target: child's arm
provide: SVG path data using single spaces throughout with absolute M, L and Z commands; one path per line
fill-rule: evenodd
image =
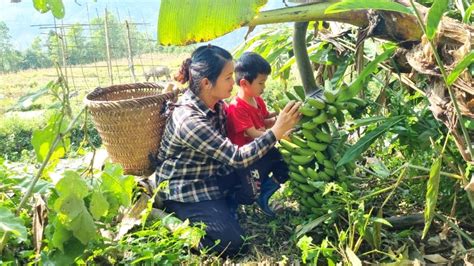
M 265 131 L 260 129 L 261 130 L 254 128 L 256 127 L 252 127 L 245 130 L 245 134 L 249 137 L 253 139 L 255 139 L 259 137 L 265 133 Z
M 266 119 L 270 118 L 273 118 L 278 116 L 278 112 L 270 112 L 268 116 L 267 115 Z
M 278 112 L 271 112 L 267 117 L 266 116 L 264 120 L 265 126 L 267 129 L 272 127 L 274 124 L 276 120 L 277 115 L 278 117 Z

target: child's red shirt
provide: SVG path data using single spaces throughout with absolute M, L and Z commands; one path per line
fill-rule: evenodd
M 265 130 L 265 118 L 269 116 L 268 110 L 264 101 L 261 97 L 255 97 L 257 108 L 251 105 L 244 100 L 236 96 L 233 101 L 228 105 L 227 110 L 227 132 L 228 136 L 233 143 L 239 145 L 237 146 L 242 146 L 254 140 L 245 134 L 245 130 L 254 127 L 260 130 Z

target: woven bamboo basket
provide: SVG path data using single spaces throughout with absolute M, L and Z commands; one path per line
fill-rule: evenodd
M 134 83 L 128 84 L 116 85 L 104 88 L 98 87 L 86 96 L 85 103 L 90 112 L 95 125 L 112 162 L 122 164 L 125 174 L 140 175 L 149 175 L 153 172 L 151 159 L 157 153 L 165 126 L 167 117 L 163 114 L 164 106 L 168 100 L 176 100 L 179 91 L 163 92 L 164 88 L 158 84 L 152 83 Z

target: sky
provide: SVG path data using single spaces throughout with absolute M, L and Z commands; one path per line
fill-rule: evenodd
M 144 29 L 151 35 L 156 37 L 157 21 L 160 3 L 160 0 L 149 1 L 139 0 L 63 0 L 66 12 L 62 23 L 67 24 L 79 22 L 80 23 L 88 23 L 88 17 L 93 18 L 98 16 L 103 16 L 106 8 L 122 21 L 131 18 L 134 22 L 149 23 Z M 16 50 L 24 50 L 28 48 L 35 37 L 47 32 L 48 31 L 33 25 L 50 24 L 54 24 L 54 19 L 51 12 L 42 14 L 35 10 L 33 6 L 32 0 L 23 0 L 18 3 L 11 3 L 11 0 L 0 0 L 0 20 L 6 23 L 10 31 L 11 41 Z M 228 49 L 235 48 L 238 44 L 244 40 L 247 28 L 242 28 L 212 41 L 213 44 L 222 46 Z M 268 4 L 262 10 L 279 8 L 284 6 L 282 0 L 268 0 Z M 58 25 L 62 21 L 57 21 Z

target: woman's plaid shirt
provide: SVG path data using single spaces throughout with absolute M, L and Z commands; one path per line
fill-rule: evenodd
M 218 199 L 223 197 L 218 187 L 216 179 L 228 175 L 236 168 L 243 168 L 248 166 L 264 156 L 276 143 L 276 139 L 272 131 L 268 131 L 254 141 L 240 148 L 232 143 L 226 136 L 225 127 L 225 102 L 219 101 L 216 105 L 214 111 L 210 109 L 191 91 L 187 90 L 180 99 L 170 118 L 167 123 L 162 139 L 160 150 L 158 154 L 159 165 L 156 172 L 157 183 L 169 180 L 168 188 L 161 191 L 160 195 L 163 200 L 171 200 L 181 202 L 195 202 Z

